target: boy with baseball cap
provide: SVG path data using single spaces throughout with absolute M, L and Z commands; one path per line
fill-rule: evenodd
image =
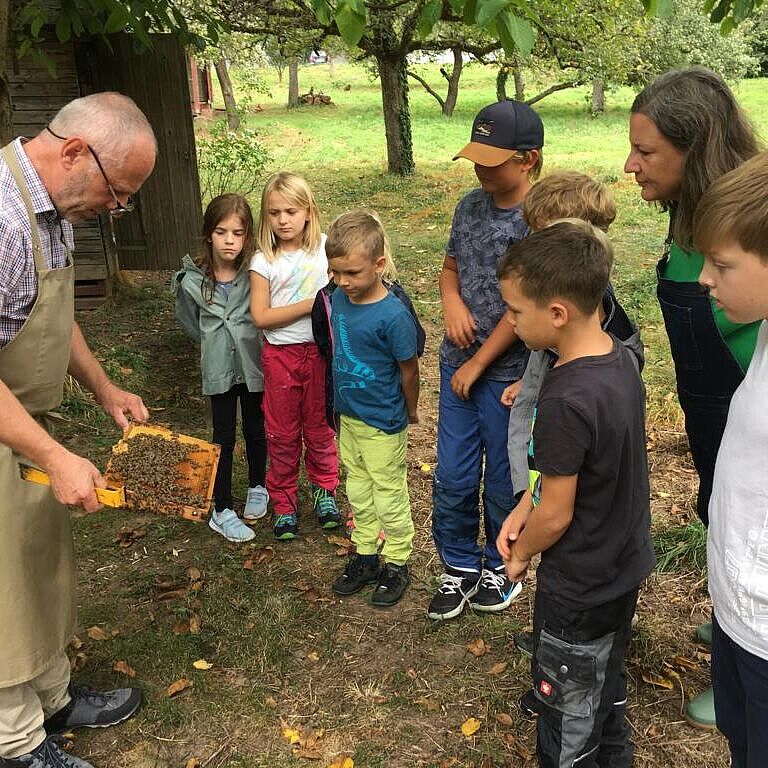
M 541 169 L 544 132 L 540 117 L 526 104 L 506 100 L 483 108 L 474 119 L 470 141 L 456 156 L 472 161 L 481 187 L 466 194 L 455 210 L 440 280 L 446 334 L 440 349 L 441 386 L 439 400 L 437 462 L 433 492 L 433 538 L 444 567 L 440 587 L 429 604 L 428 617 L 438 620 L 458 616 L 468 604 L 477 611 L 494 612 L 507 608 L 522 587 L 508 580 L 494 542 L 514 501 L 506 443 L 509 413 L 499 400 L 505 387 L 522 376 L 528 353 L 505 318 L 505 308 L 496 274 L 496 263 L 510 245 L 529 233 L 520 206 Z M 483 485 L 484 549 L 479 546 L 481 480 Z

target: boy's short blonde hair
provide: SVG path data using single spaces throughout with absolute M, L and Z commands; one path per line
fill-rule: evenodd
M 325 248 L 327 259 L 345 256 L 352 251 L 358 251 L 372 262 L 383 256 L 387 259 L 381 278 L 390 282 L 396 279 L 397 273 L 391 252 L 390 244 L 382 223 L 376 213 L 361 208 L 338 215 L 328 229 Z
M 585 174 L 575 171 L 560 171 L 550 174 L 533 186 L 523 202 L 523 216 L 532 230 L 540 230 L 555 220 L 565 218 L 575 218 L 587 221 L 606 232 L 616 216 L 616 208 L 612 195 L 606 186 L 599 181 Z
M 768 152 L 762 152 L 717 179 L 702 196 L 694 214 L 694 245 L 698 251 L 705 254 L 724 244 L 736 242 L 744 251 L 754 253 L 764 262 L 768 262 Z

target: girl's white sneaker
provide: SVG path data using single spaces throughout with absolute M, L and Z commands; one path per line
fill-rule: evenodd
M 234 510 L 227 508 L 219 512 L 214 508 L 211 513 L 208 524 L 211 529 L 224 537 L 231 542 L 237 543 L 249 541 L 255 537 L 254 531 L 252 530 L 240 520 Z
M 246 502 L 244 509 L 243 516 L 244 520 L 257 520 L 262 518 L 266 515 L 269 498 L 269 494 L 265 488 L 261 486 L 257 486 L 249 489 L 248 488 Z

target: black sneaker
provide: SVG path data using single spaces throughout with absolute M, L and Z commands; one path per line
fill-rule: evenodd
M 447 572 L 440 575 L 441 585 L 428 606 L 428 617 L 437 620 L 449 619 L 460 615 L 471 597 L 478 591 L 479 581 L 477 575 L 462 576 L 455 573 Z
M 49 717 L 43 724 L 47 734 L 65 733 L 80 727 L 99 728 L 112 726 L 129 718 L 138 710 L 142 701 L 141 691 L 136 688 L 125 688 L 102 692 L 70 683 L 68 690 L 72 700 L 64 707 Z
M 520 592 L 522 588 L 522 582 L 511 582 L 504 573 L 483 569 L 480 579 L 478 589 L 469 601 L 469 605 L 476 611 L 487 612 L 496 612 L 506 609 Z
M 376 582 L 379 576 L 379 560 L 378 555 L 360 555 L 356 553 L 349 556 L 344 572 L 336 580 L 332 586 L 332 590 L 336 595 L 347 596 L 357 593 L 368 584 Z
M 93 768 L 92 765 L 62 750 L 50 736 L 31 752 L 15 758 L 0 758 L 0 768 Z
M 326 489 L 312 485 L 313 499 L 313 508 L 320 526 L 325 529 L 331 529 L 337 527 L 340 523 L 340 515 L 333 492 Z
M 291 513 L 287 514 L 277 514 L 274 521 L 273 531 L 275 539 L 283 541 L 289 541 L 295 538 L 298 534 L 298 523 L 296 514 Z
M 377 607 L 391 607 L 401 599 L 410 581 L 407 565 L 398 565 L 391 563 L 386 563 L 382 569 L 376 586 L 371 597 L 371 604 Z
M 516 648 L 522 653 L 528 657 L 531 658 L 533 654 L 533 632 L 520 632 L 513 635 L 513 642 Z

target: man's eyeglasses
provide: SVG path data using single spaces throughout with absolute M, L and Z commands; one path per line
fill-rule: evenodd
M 136 205 L 133 200 L 129 195 L 126 205 L 121 204 L 105 172 L 98 156 L 94 149 L 87 143 L 85 144 L 92 155 L 103 177 L 109 191 L 113 198 L 115 206 L 107 211 L 110 216 L 114 218 L 118 218 L 124 214 L 133 211 Z M 45 126 L 47 131 L 56 138 L 66 142 L 68 139 L 55 133 L 49 126 Z

